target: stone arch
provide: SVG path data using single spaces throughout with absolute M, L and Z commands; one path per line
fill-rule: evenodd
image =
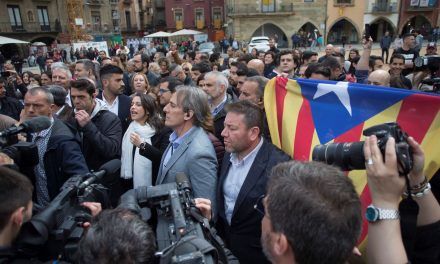
M 267 21 L 267 22 L 259 26 L 254 30 L 249 32 L 253 32 L 254 33 L 250 36 L 252 37 L 257 36 L 261 36 L 274 37 L 276 33 L 278 37 L 278 47 L 285 48 L 283 47 L 288 47 L 289 39 L 286 33 L 287 31 L 277 24 L 276 23 Z
M 414 15 L 406 20 L 404 24 L 402 24 L 400 31 L 401 35 L 402 34 L 408 33 L 413 30 L 421 30 L 423 36 L 428 36 L 431 32 L 432 26 L 433 26 L 429 19 L 422 15 Z
M 371 37 L 372 37 L 374 41 L 380 41 L 380 40 L 387 30 L 388 31 L 390 32 L 390 36 L 395 37 L 397 34 L 397 29 L 395 25 L 387 18 L 382 16 L 377 18 L 370 23 L 371 26 L 370 31 Z
M 341 17 L 333 23 L 329 29 L 326 37 L 327 43 L 334 44 L 338 44 L 342 43 L 345 37 L 345 43 L 359 43 L 360 39 L 360 32 L 358 28 L 354 22 L 350 19 L 346 17 Z

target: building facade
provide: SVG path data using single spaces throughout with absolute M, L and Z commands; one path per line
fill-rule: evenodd
M 59 33 L 67 30 L 67 16 L 58 15 L 65 11 L 66 7 L 62 0 L 0 0 L 0 35 L 3 36 L 31 42 L 43 42 L 48 45 L 52 44 L 56 40 Z M 19 46 L 12 44 L 6 44 L 1 47 L 0 50 L 6 57 L 10 57 L 14 53 L 20 51 Z
M 267 0 L 227 0 L 227 19 L 226 23 L 227 27 L 227 35 L 239 40 L 249 41 L 253 36 L 263 36 L 274 37 L 278 39 L 278 47 L 284 47 L 291 46 L 291 36 L 295 33 L 302 31 L 306 34 L 313 32 L 316 28 L 322 35 L 325 29 L 326 5 L 326 0 Z
M 425 0 L 415 1 L 407 0 L 403 0 L 399 2 L 401 2 L 399 22 L 398 25 L 398 30 L 399 34 L 403 34 L 411 31 L 412 30 L 420 30 L 422 34 L 425 38 L 429 38 L 432 33 L 432 28 L 439 26 L 439 20 L 440 4 L 438 0 Z
M 364 29 L 364 22 L 365 2 L 369 1 L 353 0 L 327 0 L 327 13 L 326 30 L 325 39 L 327 43 L 338 44 L 346 43 L 348 44 L 360 42 Z
M 399 11 L 399 1 L 395 0 L 372 0 L 368 1 L 365 1 L 365 5 L 364 24 L 370 24 L 370 34 L 374 41 L 379 41 L 385 33 L 386 31 L 390 32 L 390 35 L 394 37 L 399 35 L 398 29 Z
M 208 40 L 218 40 L 223 38 L 224 34 L 223 28 L 225 11 L 224 8 L 224 0 L 212 0 L 208 1 L 200 0 L 165 0 L 164 7 L 166 26 L 166 31 L 173 32 L 182 29 L 191 29 L 203 32 L 208 34 Z

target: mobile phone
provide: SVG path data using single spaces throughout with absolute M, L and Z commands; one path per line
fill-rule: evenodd
M 370 24 L 365 24 L 365 31 L 363 32 L 365 32 L 364 36 L 365 34 L 365 39 L 368 41 L 370 38 L 371 37 L 370 32 Z

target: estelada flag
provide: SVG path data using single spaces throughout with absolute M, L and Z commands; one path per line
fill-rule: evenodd
M 319 144 L 324 144 L 336 142 L 355 142 L 364 140 L 363 130 L 372 126 L 388 122 L 397 122 L 401 128 L 421 144 L 425 154 L 425 174 L 430 179 L 439 168 L 440 162 L 440 117 L 439 113 L 440 95 L 386 87 L 382 87 L 353 83 L 302 79 L 292 80 L 281 77 L 276 77 L 269 81 L 265 88 L 264 101 L 272 142 L 296 160 L 311 160 L 313 147 Z M 365 170 L 350 171 L 348 175 L 353 181 L 361 199 L 363 217 L 366 208 L 371 202 Z M 364 246 L 368 225 L 365 218 L 359 243 L 361 248 Z

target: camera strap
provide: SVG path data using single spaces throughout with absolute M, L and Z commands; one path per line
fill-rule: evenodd
M 403 243 L 409 259 L 410 260 L 412 259 L 414 250 L 417 233 L 417 218 L 419 211 L 419 206 L 410 195 L 408 197 L 402 200 L 399 205 L 399 211 L 401 218 L 400 217 L 401 231 Z M 407 193 L 410 194 L 411 193 L 410 189 L 410 185 L 408 175 L 404 175 L 405 179 L 406 179 Z

